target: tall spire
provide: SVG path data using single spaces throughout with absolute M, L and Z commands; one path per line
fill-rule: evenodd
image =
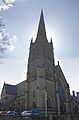
M 47 40 L 46 34 L 45 25 L 43 13 L 43 10 L 41 10 L 40 20 L 39 23 L 37 35 L 36 41 L 40 40 L 39 39 L 43 41 L 44 40 L 48 41 Z

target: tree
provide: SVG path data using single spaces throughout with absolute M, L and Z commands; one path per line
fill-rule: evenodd
M 0 18 L 0 53 L 3 53 L 6 49 L 7 51 L 7 49 L 10 44 L 10 42 L 7 35 L 4 35 L 3 29 L 5 28 L 5 23 L 4 25 L 3 20 L 4 19 Z
M 2 18 L 0 18 L 0 56 L 1 58 L 4 52 L 5 54 L 5 51 L 9 49 L 9 50 L 13 50 L 14 49 L 16 45 L 15 44 L 15 40 L 18 38 L 14 35 L 13 37 L 10 37 L 10 35 L 6 35 L 8 34 L 4 32 L 5 26 L 5 25 Z
M 3 4 L 10 6 L 8 5 L 12 5 L 13 7 L 15 0 L 1 0 L 5 3 Z
M 37 108 L 37 106 L 35 102 L 36 101 L 33 101 L 32 106 L 32 108 Z
M 12 51 L 15 47 L 15 43 L 17 40 L 17 39 L 16 35 L 15 35 L 11 37 L 10 36 L 10 35 L 4 32 L 5 28 L 5 24 L 1 16 L 0 17 L 0 59 L 3 55 L 3 52 L 4 54 L 7 49 L 8 49 Z M 1 0 L 0 9 L 0 11 L 4 11 L 8 9 L 14 5 L 15 1 L 16 0 Z M 0 63 L 1 65 L 1 60 Z

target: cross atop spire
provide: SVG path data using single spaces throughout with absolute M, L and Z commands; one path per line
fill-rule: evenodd
M 43 12 L 43 10 L 41 10 L 40 20 L 39 23 L 37 35 L 36 41 L 42 40 L 43 42 L 43 40 L 46 41 L 47 41 L 46 32 L 44 19 Z

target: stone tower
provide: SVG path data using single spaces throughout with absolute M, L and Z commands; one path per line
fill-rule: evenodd
M 52 38 L 50 42 L 48 42 L 46 34 L 45 24 L 44 20 L 43 11 L 41 11 L 40 19 L 39 23 L 38 30 L 35 42 L 34 43 L 32 38 L 30 45 L 30 49 L 28 61 L 28 66 L 26 88 L 26 110 L 27 108 L 29 109 L 35 104 L 37 107 L 43 110 L 45 109 L 47 103 L 48 110 L 49 108 L 52 109 L 57 109 L 56 91 L 56 87 L 55 74 L 54 75 L 55 69 L 54 56 L 53 47 Z

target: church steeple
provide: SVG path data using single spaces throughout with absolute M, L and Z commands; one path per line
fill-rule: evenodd
M 56 105 L 56 84 L 54 75 L 55 73 L 55 67 L 54 58 L 53 45 L 52 40 L 51 38 L 51 42 L 48 42 L 46 34 L 45 23 L 44 21 L 43 10 L 41 12 L 38 28 L 38 30 L 35 42 L 31 42 L 34 40 L 31 40 L 30 47 L 28 63 L 27 81 L 27 108 L 29 108 L 30 109 L 34 101 L 35 102 L 36 102 L 37 107 L 43 109 L 45 108 L 45 91 L 46 91 L 49 103 L 48 102 L 48 107 L 52 109 L 56 109 L 57 108 Z M 50 91 L 49 89 L 50 87 Z
M 46 32 L 44 19 L 43 12 L 43 10 L 41 10 L 40 20 L 39 23 L 37 35 L 36 41 L 40 41 L 38 40 L 43 41 L 47 41 Z

